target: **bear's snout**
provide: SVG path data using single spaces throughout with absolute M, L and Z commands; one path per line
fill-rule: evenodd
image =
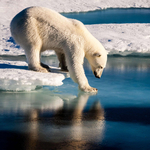
M 93 72 L 96 78 L 101 78 L 101 77 L 103 70 L 103 69 L 98 68 L 93 71 L 95 72 Z
M 94 73 L 94 74 L 96 78 L 101 78 L 101 76 L 98 76 L 95 70 Z

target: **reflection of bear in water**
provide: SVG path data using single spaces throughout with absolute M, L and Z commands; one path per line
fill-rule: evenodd
M 11 23 L 11 32 L 13 37 L 17 43 L 21 45 L 21 46 L 25 51 L 28 63 L 29 69 L 36 71 L 45 72 L 50 71 L 49 67 L 40 61 L 40 53 L 48 49 L 54 49 L 60 62 L 60 66 L 62 70 L 69 70 L 70 75 L 74 82 L 78 83 L 80 89 L 86 92 L 96 92 L 97 90 L 96 88 L 92 88 L 89 84 L 84 72 L 83 65 L 84 57 L 87 58 L 91 66 L 93 72 L 96 77 L 100 78 L 104 68 L 105 68 L 107 59 L 107 54 L 104 48 L 99 41 L 92 36 L 82 23 L 78 21 L 73 19 L 69 19 L 63 16 L 56 12 L 46 8 L 38 7 L 31 7 L 24 10 L 15 16 Z
M 77 98 L 74 99 L 69 102 L 65 103 L 63 109 L 58 110 L 55 116 L 57 118 L 59 118 L 55 120 L 61 120 L 65 122 L 66 119 L 67 123 L 69 119 L 70 121 L 70 123 L 78 123 L 83 121 L 87 121 L 102 120 L 104 119 L 104 112 L 100 105 L 99 101 L 95 101 L 91 107 L 86 111 L 84 111 L 85 107 L 90 95 L 88 94 L 79 94 Z
M 79 149 L 93 149 L 90 147 L 96 146 L 97 149 L 100 148 L 100 145 L 95 145 L 95 143 L 100 143 L 102 139 L 103 135 L 104 125 L 104 111 L 101 107 L 99 100 L 95 100 L 91 106 L 92 107 L 86 108 L 85 107 L 87 106 L 87 102 L 90 96 L 90 95 L 86 93 L 82 94 L 79 94 L 77 98 L 66 100 L 64 100 L 64 103 L 62 107 L 58 107 L 58 108 L 51 112 L 51 108 L 53 110 L 52 105 L 48 105 L 48 104 L 44 107 L 46 108 L 45 110 L 43 106 L 41 109 L 35 109 L 29 114 L 30 118 L 28 121 L 31 121 L 29 128 L 30 132 L 29 137 L 26 138 L 30 141 L 27 145 L 27 148 L 31 147 L 29 148 L 35 147 L 36 150 L 38 144 L 38 149 L 60 149 L 64 150 Z

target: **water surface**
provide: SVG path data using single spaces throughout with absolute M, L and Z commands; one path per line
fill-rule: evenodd
M 118 8 L 115 8 L 111 9 L 99 10 L 87 12 L 73 13 L 61 13 L 66 17 L 71 18 L 79 20 L 85 24 L 102 24 L 119 23 L 150 23 L 150 9 L 146 8 L 126 8 L 122 9 Z
M 149 142 L 150 136 L 150 62 L 150 58 L 134 57 L 109 57 L 108 60 L 107 66 L 103 74 L 101 79 L 95 78 L 86 59 L 84 66 L 86 75 L 89 81 L 90 85 L 95 87 L 99 90 L 97 95 L 92 95 L 78 91 L 77 85 L 70 78 L 66 78 L 63 85 L 59 87 L 53 87 L 45 86 L 41 89 L 29 92 L 0 92 L 0 146 L 2 150 L 7 150 L 11 149 L 20 150 L 60 149 L 88 149 L 117 149 L 130 150 L 137 149 L 149 150 L 150 148 Z M 43 57 L 43 61 L 50 65 L 58 65 L 56 57 L 53 56 L 51 62 L 49 57 Z M 25 58 L 21 57 L 22 61 Z

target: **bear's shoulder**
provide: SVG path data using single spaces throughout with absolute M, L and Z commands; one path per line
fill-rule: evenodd
M 75 19 L 71 19 L 69 20 L 73 23 L 71 24 L 77 28 L 83 28 L 84 26 L 84 24 L 82 22 Z

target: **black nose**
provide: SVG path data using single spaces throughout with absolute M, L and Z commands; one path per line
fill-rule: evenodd
M 97 76 L 97 74 L 94 70 L 94 74 L 96 78 L 100 78 L 101 77 Z

